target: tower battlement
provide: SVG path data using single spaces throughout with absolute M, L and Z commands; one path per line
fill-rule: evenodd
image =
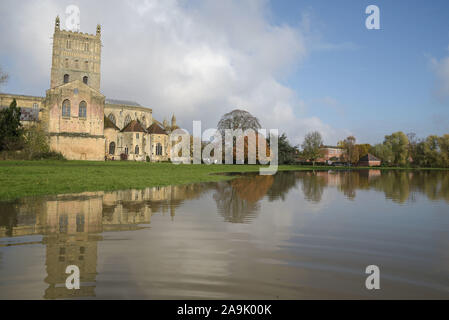
M 100 92 L 100 77 L 101 55 L 101 26 L 97 24 L 96 34 L 91 34 L 66 30 L 61 29 L 59 16 L 55 21 L 55 28 L 53 38 L 52 68 L 51 71 L 51 88 L 76 80 L 81 81 Z
M 60 29 L 62 30 L 58 30 L 59 33 L 73 36 L 74 38 L 78 37 L 83 38 L 94 39 L 98 38 L 98 35 L 81 32 L 68 30 Z

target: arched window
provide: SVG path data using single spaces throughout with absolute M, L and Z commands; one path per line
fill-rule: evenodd
M 114 115 L 114 113 L 113 115 L 112 113 L 108 115 L 108 118 L 112 121 L 110 122 L 114 123 L 115 126 L 116 124 L 116 119 Z
M 132 120 L 130 116 L 131 115 L 127 115 L 125 119 L 124 126 L 125 128 Z
M 88 77 L 86 76 L 83 77 L 83 82 L 84 84 L 88 84 Z
M 69 75 L 67 74 L 64 75 L 64 81 L 63 79 L 64 83 L 68 83 L 69 81 Z
M 64 100 L 62 106 L 62 116 L 65 117 L 70 117 L 71 109 L 70 111 L 71 107 L 70 102 L 69 100 Z
M 159 142 L 156 146 L 156 155 L 162 155 L 162 146 Z
M 137 144 L 135 147 L 135 154 L 138 155 L 139 155 L 139 147 Z
M 127 154 L 128 156 L 129 151 L 127 145 L 125 148 L 125 154 Z
M 116 148 L 115 142 L 111 142 L 109 146 L 109 153 L 110 155 L 114 155 L 115 153 L 115 146 Z
M 87 105 L 85 101 L 82 101 L 79 105 L 79 118 L 86 118 L 87 116 Z

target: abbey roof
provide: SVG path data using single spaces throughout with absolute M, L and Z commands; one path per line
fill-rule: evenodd
M 148 133 L 153 134 L 167 134 L 157 123 L 153 123 L 147 130 Z
M 104 116 L 104 129 L 110 128 L 120 131 L 120 130 L 108 117 Z
M 132 120 L 128 125 L 127 124 L 123 130 L 122 128 L 122 132 L 146 132 L 146 131 L 142 126 L 140 122 L 135 120 Z
M 118 105 L 135 106 L 140 107 L 142 106 L 138 103 L 133 101 L 124 100 L 112 99 L 106 99 L 105 102 L 107 104 L 114 104 Z

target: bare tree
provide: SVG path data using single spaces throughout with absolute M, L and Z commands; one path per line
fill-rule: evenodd
M 231 130 L 241 129 L 244 131 L 248 129 L 252 129 L 257 132 L 261 127 L 259 120 L 248 112 L 243 110 L 236 109 L 222 116 L 216 128 L 223 134 L 225 129 L 233 129 Z
M 0 86 L 7 82 L 8 78 L 9 77 L 7 73 L 3 72 L 2 68 L 1 67 L 0 65 Z

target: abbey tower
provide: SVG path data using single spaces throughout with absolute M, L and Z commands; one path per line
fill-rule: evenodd
M 101 26 L 97 24 L 96 35 L 61 30 L 59 17 L 57 17 L 55 23 L 55 28 L 53 38 L 53 42 L 51 76 L 51 81 L 50 88 L 54 88 L 60 85 L 76 80 L 80 80 L 95 90 L 100 91 L 100 76 L 101 54 Z
M 90 34 L 61 29 L 60 17 L 56 17 L 53 38 L 50 87 L 44 96 L 34 96 L 11 94 L 0 94 L 0 109 L 9 107 L 12 101 L 16 101 L 21 110 L 21 121 L 25 126 L 41 123 L 48 134 L 50 149 L 62 153 L 68 160 L 91 160 L 100 161 L 105 160 L 166 161 L 170 159 L 170 142 L 168 134 L 176 127 L 176 118 L 173 116 L 171 128 L 167 121 L 163 125 L 152 117 L 152 109 L 129 100 L 107 99 L 100 91 L 100 74 L 102 43 L 101 38 L 101 26 L 97 25 L 95 34 Z

